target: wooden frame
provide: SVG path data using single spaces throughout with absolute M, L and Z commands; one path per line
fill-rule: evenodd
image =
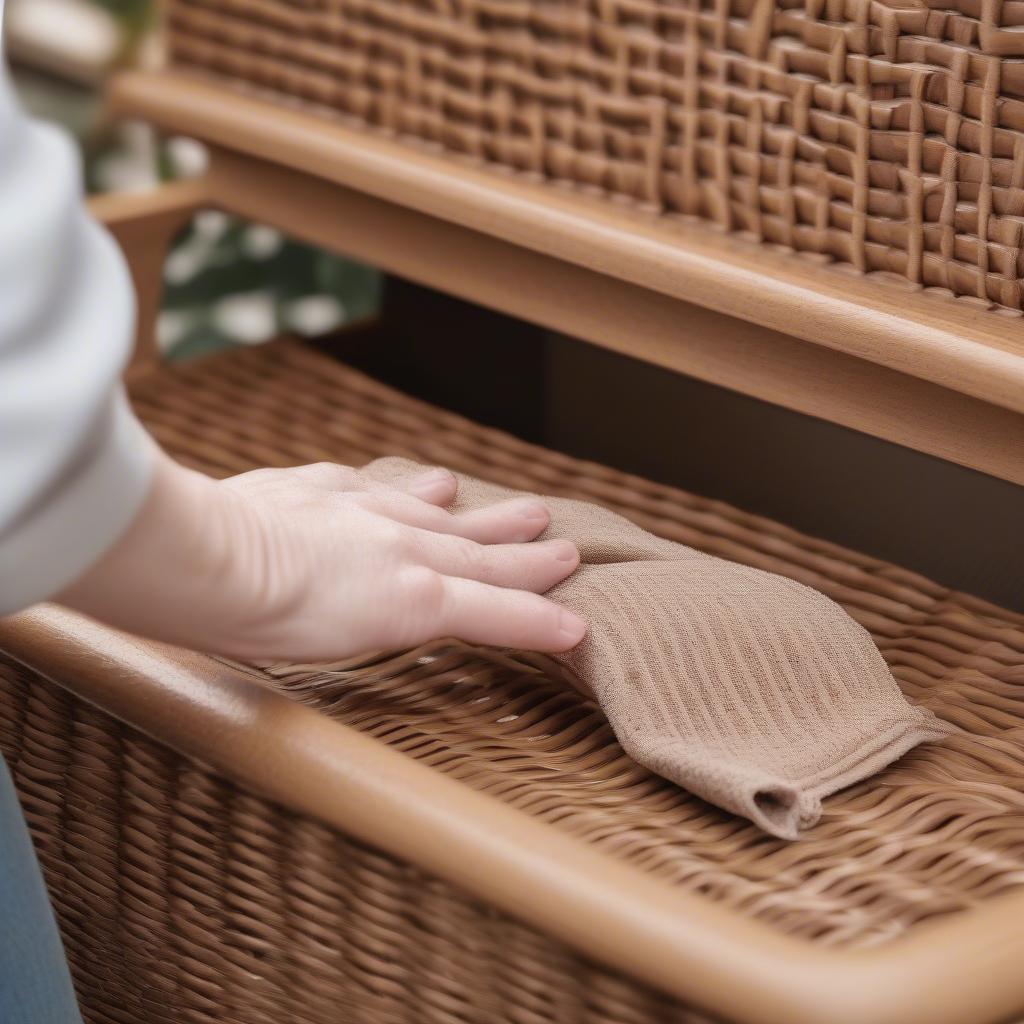
M 137 309 L 136 345 L 130 372 L 152 364 L 156 358 L 155 326 L 163 289 L 163 269 L 168 249 L 175 236 L 198 210 L 209 203 L 211 197 L 204 181 L 183 181 L 164 185 L 150 192 L 95 196 L 88 202 L 91 213 L 108 228 L 126 255 L 136 293 Z
M 767 259 L 765 250 L 691 225 L 669 224 L 581 196 L 462 165 L 392 142 L 176 75 L 131 73 L 116 80 L 110 97 L 114 113 L 144 117 L 165 129 L 197 136 L 213 149 L 207 178 L 180 188 L 182 209 L 213 206 L 251 218 L 438 289 L 686 374 L 1024 485 L 1024 321 L 955 300 L 861 278 L 780 252 Z M 122 221 L 121 242 L 133 244 Z
M 144 196 L 100 198 L 91 205 L 124 245 L 140 292 L 140 360 L 149 358 L 165 246 L 194 210 L 212 206 L 261 221 L 436 288 L 684 373 L 1024 484 L 1024 323 L 956 302 L 885 287 L 782 255 L 766 264 L 764 252 L 689 226 L 669 226 L 577 196 L 464 167 L 453 175 L 450 162 L 298 114 L 171 76 L 128 75 L 113 88 L 114 109 L 202 139 L 213 153 L 207 177 Z M 641 872 L 262 687 L 218 661 L 122 637 L 72 613 L 48 607 L 7 619 L 0 630 L 4 651 L 115 716 L 249 788 L 393 854 L 532 924 L 593 958 L 681 999 L 752 1024 L 939 1024 L 991 1023 L 1021 1011 L 1020 965 L 1024 960 L 1024 895 L 1016 893 L 918 929 L 878 949 L 839 951 L 792 939 L 695 895 L 667 890 Z

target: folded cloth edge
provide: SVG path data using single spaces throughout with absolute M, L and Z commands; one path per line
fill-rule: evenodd
M 906 699 L 869 633 L 835 601 L 795 579 L 721 559 L 649 533 L 613 511 L 562 498 L 551 498 L 552 532 L 574 539 L 573 527 L 581 526 L 587 546 L 580 548 L 583 568 L 606 571 L 617 565 L 682 563 L 694 571 L 713 563 L 771 578 L 789 594 L 810 594 L 847 624 L 854 655 L 847 663 L 847 692 L 857 700 L 844 743 L 818 743 L 818 752 L 829 755 L 816 765 L 800 756 L 785 770 L 771 753 L 757 765 L 745 764 L 728 745 L 719 748 L 715 736 L 664 733 L 667 722 L 652 716 L 645 734 L 638 732 L 632 711 L 621 699 L 626 681 L 621 672 L 580 673 L 595 653 L 590 634 L 575 651 L 556 657 L 565 677 L 600 706 L 625 753 L 635 761 L 712 804 L 746 818 L 770 834 L 790 841 L 821 818 L 821 798 L 878 772 L 918 744 L 944 737 L 958 730 Z M 460 491 L 452 510 L 466 507 L 466 502 L 495 500 L 527 493 L 460 474 Z M 411 460 L 393 457 L 375 460 L 364 468 L 373 477 L 389 483 L 425 467 Z M 810 713 L 806 721 L 808 750 L 815 747 L 819 726 L 827 730 L 836 723 Z M 588 591 L 568 596 L 565 591 L 579 576 L 578 572 L 553 590 L 550 596 L 572 608 Z M 601 584 L 596 591 L 604 600 L 620 597 Z M 609 559 L 619 544 L 631 557 Z M 792 701 L 796 676 L 786 676 Z M 797 734 L 787 733 L 791 754 L 800 751 L 791 747 Z M 579 507 L 597 519 L 579 519 Z M 821 684 L 832 694 L 835 678 Z M 621 638 L 617 628 L 610 635 L 613 642 Z M 805 681 L 813 687 L 816 670 Z M 705 688 L 710 678 L 702 671 Z
M 714 766 L 718 773 L 711 803 L 748 819 L 773 836 L 791 841 L 799 839 L 801 831 L 814 826 L 821 819 L 823 798 L 860 781 L 865 781 L 896 761 L 919 744 L 945 738 L 957 731 L 956 727 L 937 718 L 928 710 L 912 706 L 920 715 L 920 722 L 895 722 L 892 728 L 879 735 L 865 754 L 863 738 L 858 738 L 851 746 L 851 756 L 840 759 L 838 770 L 825 778 L 771 779 L 758 772 L 745 773 L 734 761 L 724 761 Z M 704 799 L 709 800 L 700 783 L 701 774 L 709 769 L 707 761 L 690 763 L 679 753 L 680 740 L 668 737 L 663 744 L 646 750 L 635 749 L 630 737 L 616 733 L 624 751 L 637 762 Z M 721 788 L 721 774 L 727 774 L 732 784 L 726 793 Z

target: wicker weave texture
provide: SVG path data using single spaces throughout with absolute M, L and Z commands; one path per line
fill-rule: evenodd
M 251 795 L 0 658 L 0 745 L 10 762 L 59 918 L 86 1024 L 547 1024 L 711 1024 L 711 1020 L 579 958 L 572 951 L 394 859 Z
M 1020 273 L 1024 202 L 1024 85 L 1024 3 L 1015 0 L 642 0 L 169 0 L 169 38 L 172 62 L 482 162 L 549 182 L 562 182 L 661 214 L 697 216 L 731 232 L 1014 311 L 1022 309 Z
M 506 661 L 460 645 L 438 645 L 394 657 L 327 667 L 265 666 L 273 683 L 439 769 L 582 837 L 672 883 L 703 893 L 792 934 L 835 945 L 877 945 L 938 914 L 964 909 L 1024 882 L 1024 617 L 1003 612 L 903 571 L 717 503 L 528 445 L 401 395 L 295 344 L 231 355 L 152 380 L 135 393 L 140 413 L 166 447 L 213 473 L 328 459 L 359 464 L 388 452 L 446 465 L 518 488 L 595 500 L 674 540 L 797 579 L 829 594 L 871 631 L 906 695 L 965 729 L 961 736 L 916 750 L 884 774 L 826 801 L 823 822 L 797 844 L 778 841 L 651 775 L 625 757 L 597 708 L 560 680 L 554 663 L 527 657 Z
M 871 631 L 905 693 L 963 729 L 950 741 L 918 748 L 887 771 L 826 801 L 823 821 L 796 844 L 779 841 L 646 772 L 624 756 L 602 716 L 543 657 L 501 655 L 449 642 L 327 666 L 266 665 L 255 668 L 269 684 L 443 772 L 593 844 L 658 878 L 816 943 L 849 948 L 883 944 L 927 921 L 973 907 L 1024 883 L 1024 618 L 952 592 L 905 571 L 702 498 L 539 449 L 398 394 L 297 344 L 276 343 L 144 377 L 133 388 L 137 409 L 164 447 L 214 475 L 327 459 L 359 464 L 388 452 L 446 465 L 512 486 L 598 501 L 669 538 L 806 582 L 835 598 Z M 624 1024 L 701 1019 L 584 963 L 563 948 L 407 868 L 248 794 L 24 673 L 0 671 L 0 735 L 40 843 L 92 1023 L 138 1021 L 260 1021 L 593 1022 Z

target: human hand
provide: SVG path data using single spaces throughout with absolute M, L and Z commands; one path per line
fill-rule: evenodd
M 153 491 L 137 521 L 113 551 L 57 600 L 133 632 L 211 652 L 249 659 L 330 660 L 369 650 L 406 647 L 447 635 L 476 643 L 558 652 L 574 647 L 586 632 L 583 620 L 539 595 L 569 575 L 579 562 L 574 545 L 564 540 L 530 543 L 547 525 L 548 513 L 537 499 L 517 499 L 456 516 L 442 508 L 453 500 L 457 484 L 452 474 L 439 470 L 414 479 L 401 490 L 371 480 L 352 469 L 331 464 L 254 471 L 219 482 L 181 468 L 165 457 L 159 463 Z

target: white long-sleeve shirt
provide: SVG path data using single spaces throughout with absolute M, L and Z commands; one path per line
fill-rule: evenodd
M 134 332 L 135 303 L 129 274 L 117 245 L 87 214 L 83 205 L 80 157 L 72 141 L 57 128 L 28 119 L 18 105 L 4 61 L 0 55 L 0 616 L 49 597 L 81 575 L 113 545 L 136 515 L 148 489 L 156 449 L 132 413 L 120 383 Z M 0 43 L 4 2 L 0 0 Z

